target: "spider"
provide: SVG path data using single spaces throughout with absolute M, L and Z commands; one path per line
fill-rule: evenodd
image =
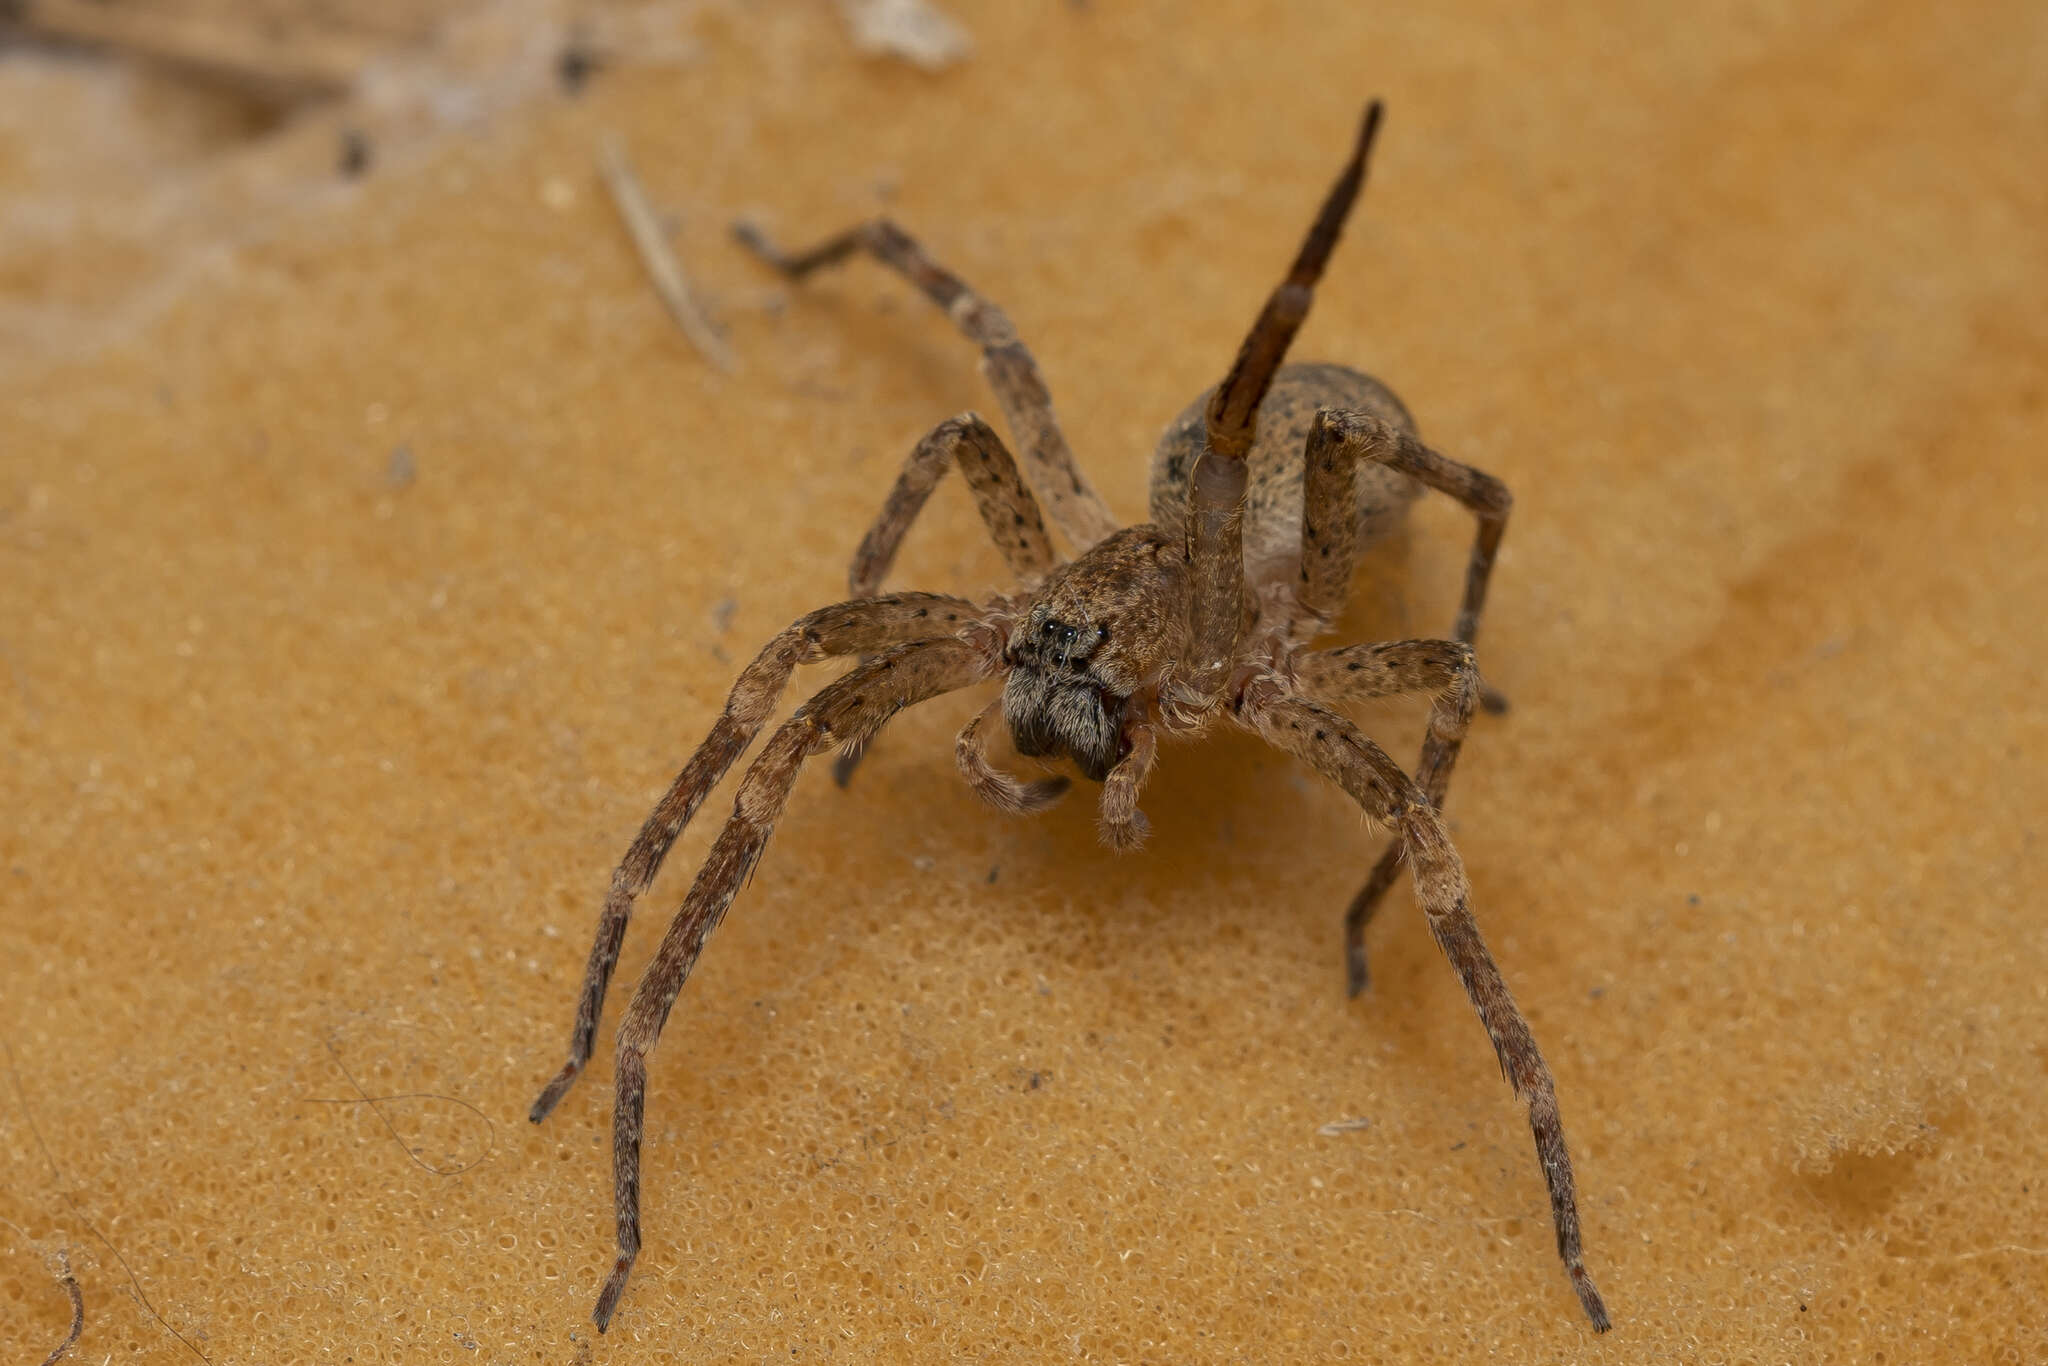
M 613 1318 L 640 1247 L 639 1194 L 647 1056 L 700 953 L 758 860 L 805 759 L 838 748 L 843 782 L 863 747 L 899 709 L 998 679 L 1002 690 L 957 735 L 956 765 L 975 794 L 1006 813 L 1038 812 L 1069 786 L 1060 775 L 1024 782 L 992 764 L 987 747 L 999 721 L 1022 756 L 1069 760 L 1100 786 L 1100 837 L 1119 851 L 1137 847 L 1149 828 L 1137 804 L 1163 739 L 1196 736 L 1219 721 L 1241 727 L 1307 762 L 1395 835 L 1344 917 L 1350 992 L 1367 986 L 1363 933 L 1405 857 L 1432 934 L 1458 974 L 1514 1090 L 1526 1103 L 1565 1270 L 1596 1332 L 1611 1321 L 1583 1260 L 1574 1182 L 1551 1075 L 1471 915 L 1467 876 L 1438 816 L 1461 742 L 1485 692 L 1471 646 L 1511 498 L 1501 481 L 1423 446 L 1404 407 L 1379 381 L 1338 364 L 1282 363 L 1361 186 L 1382 111 L 1375 101 L 1285 280 L 1272 292 L 1224 378 L 1170 424 L 1153 455 L 1149 521 L 1121 528 L 1075 462 L 1036 364 L 1008 319 L 888 219 L 873 219 L 800 254 L 785 254 L 746 224 L 734 229 L 741 242 L 791 281 L 865 251 L 915 284 L 982 350 L 982 365 L 1023 459 L 973 412 L 943 422 L 917 445 L 853 559 L 850 600 L 801 616 L 745 667 L 710 732 L 655 807 L 612 876 L 582 986 L 567 1061 L 530 1109 L 536 1124 L 555 1107 L 590 1058 L 604 998 L 634 903 L 691 817 L 768 719 L 796 665 L 857 656 L 854 668 L 810 697 L 771 737 L 742 777 L 730 816 L 635 990 L 617 1034 L 614 1154 L 617 1257 L 592 1314 L 601 1332 Z M 1340 611 L 1362 545 L 1393 527 L 1426 486 L 1460 500 L 1478 520 L 1461 608 L 1450 638 L 1307 648 Z M 880 590 L 905 533 L 948 468 L 956 463 L 1020 591 L 983 600 Z M 1413 778 L 1336 709 L 1350 700 L 1410 693 L 1434 695 L 1426 734 Z M 1062 559 L 1047 532 L 1047 519 L 1078 553 Z

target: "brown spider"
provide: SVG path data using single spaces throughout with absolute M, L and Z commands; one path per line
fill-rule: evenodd
M 918 444 L 852 562 L 851 600 L 807 614 L 775 638 L 742 673 L 712 730 L 659 802 L 614 873 L 585 975 L 567 1062 L 530 1110 L 539 1123 L 586 1065 L 629 915 L 680 832 L 769 716 L 796 665 L 858 655 L 857 666 L 806 701 L 771 737 L 742 779 L 732 813 L 637 987 L 618 1031 L 613 1139 L 618 1255 L 592 1315 L 602 1332 L 613 1316 L 640 1246 L 638 1207 L 647 1056 L 703 947 L 756 863 L 805 759 L 839 747 L 842 780 L 860 749 L 902 707 L 999 678 L 1004 688 L 957 736 L 956 763 L 976 794 L 1008 813 L 1043 810 L 1069 786 L 1063 776 L 1023 782 L 990 765 L 987 732 L 999 714 L 1022 755 L 1068 758 L 1101 786 L 1101 838 L 1120 851 L 1138 846 L 1148 827 L 1136 804 L 1163 737 L 1196 735 L 1220 719 L 1303 758 L 1396 835 L 1346 914 L 1347 966 L 1354 996 L 1368 981 L 1362 933 L 1405 854 L 1433 935 L 1459 975 L 1516 1093 L 1526 1101 L 1565 1269 L 1596 1331 L 1611 1321 L 1583 1261 L 1574 1183 L 1551 1077 L 1470 912 L 1467 876 L 1437 814 L 1482 686 L 1471 650 L 1487 581 L 1512 499 L 1500 481 L 1424 447 L 1401 403 L 1378 381 L 1337 364 L 1281 364 L 1360 187 L 1382 108 L 1377 101 L 1285 280 L 1271 295 L 1224 380 L 1174 420 L 1154 452 L 1149 522 L 1120 529 L 1067 447 L 1036 364 L 1002 311 L 936 263 L 894 223 L 878 218 L 791 257 L 745 226 L 735 231 L 756 254 L 794 281 L 864 249 L 919 287 L 983 350 L 983 368 L 1023 453 L 1022 468 L 995 431 L 972 412 L 943 423 Z M 1479 521 L 1453 638 L 1306 649 L 1341 608 L 1361 545 L 1394 526 L 1425 485 L 1459 499 Z M 878 592 L 906 531 L 950 464 L 957 463 L 1021 592 L 977 603 L 936 594 Z M 1415 779 L 1333 708 L 1349 700 L 1417 692 L 1435 694 Z M 1062 561 L 1048 536 L 1041 507 L 1079 555 Z

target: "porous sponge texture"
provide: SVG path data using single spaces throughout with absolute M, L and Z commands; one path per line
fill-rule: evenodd
M 2040 7 L 1985 5 L 1967 27 L 1903 4 L 1659 21 L 1618 5 L 1562 19 L 1470 8 L 957 5 L 979 53 L 939 77 L 852 60 L 828 12 L 706 8 L 687 73 L 613 72 L 583 99 L 512 114 L 253 246 L 121 346 L 10 385 L 0 542 L 0 807 L 0 1346 L 35 1361 L 65 1334 L 64 1249 L 88 1306 L 79 1359 L 252 1361 L 2041 1361 L 2048 1235 L 2040 1197 L 2048 938 L 2039 910 L 2048 656 L 2041 180 L 2033 171 Z M 1243 734 L 1167 749 L 1144 801 L 1156 836 L 1136 858 L 1099 848 L 1086 786 L 1045 817 L 1010 820 L 969 801 L 948 756 L 980 693 L 896 718 L 845 792 L 810 774 L 667 1024 L 648 1086 L 644 1252 L 610 1335 L 586 1318 L 611 1260 L 610 1026 L 727 807 L 713 796 L 633 925 L 592 1070 L 543 1126 L 524 1114 L 560 1058 L 606 873 L 756 647 L 800 612 L 840 596 L 847 557 L 914 439 L 986 395 L 965 344 L 905 285 L 864 264 L 785 293 L 725 243 L 724 221 L 751 210 L 794 240 L 888 209 L 1011 313 L 1038 353 L 1095 482 L 1133 517 L 1156 430 L 1226 364 L 1376 92 L 1390 101 L 1379 163 L 1299 347 L 1382 375 L 1446 452 L 1501 475 L 1518 493 L 1480 648 L 1514 710 L 1476 724 L 1448 806 L 1478 915 L 1556 1075 L 1594 1269 L 1618 1326 L 1594 1339 L 1561 1272 L 1527 1128 L 1405 888 L 1374 927 L 1372 992 L 1345 1000 L 1338 919 L 1380 845 L 1340 794 Z M 718 375 L 666 323 L 597 184 L 600 130 L 621 130 L 743 368 Z M 1433 499 L 1367 566 L 1339 638 L 1438 635 L 1453 619 L 1470 519 Z M 975 593 L 1004 581 L 960 490 L 945 486 L 910 538 L 895 583 Z M 1405 761 L 1419 709 L 1360 713 Z

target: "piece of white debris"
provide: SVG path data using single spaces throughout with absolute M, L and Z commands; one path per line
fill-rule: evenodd
M 856 48 L 867 54 L 899 57 L 927 71 L 938 71 L 970 55 L 973 41 L 965 28 L 926 0 L 841 0 L 841 9 L 851 31 Z
M 1346 1133 L 1365 1129 L 1371 1127 L 1372 1121 L 1369 1117 L 1356 1117 L 1332 1121 L 1319 1126 L 1317 1132 L 1320 1136 L 1333 1137 Z

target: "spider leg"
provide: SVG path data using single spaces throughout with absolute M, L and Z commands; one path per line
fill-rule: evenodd
M 1435 452 L 1406 431 L 1363 411 L 1326 410 L 1318 413 L 1308 441 L 1304 469 L 1304 538 L 1299 598 L 1304 611 L 1325 622 L 1336 615 L 1348 590 L 1355 559 L 1356 519 L 1352 492 L 1357 462 L 1363 458 L 1387 465 L 1460 502 L 1474 514 L 1478 524 L 1467 568 L 1465 591 L 1450 639 L 1473 645 L 1491 572 L 1513 501 L 1508 487 L 1497 478 Z M 1493 714 L 1507 710 L 1506 697 L 1482 684 L 1481 705 Z
M 1213 391 L 1206 410 L 1203 450 L 1189 474 L 1187 544 L 1192 570 L 1189 637 L 1182 661 L 1190 689 L 1202 700 L 1220 699 L 1246 616 L 1242 516 L 1248 473 L 1245 460 L 1256 436 L 1257 413 L 1297 331 L 1308 315 L 1316 286 L 1364 183 L 1368 160 L 1383 110 L 1377 99 L 1368 106 L 1354 149 L 1328 194 L 1285 279 L 1274 289 L 1246 336 L 1229 371 Z
M 1412 640 L 1351 646 L 1301 655 L 1293 662 L 1300 690 L 1312 698 L 1329 703 L 1427 691 L 1436 693 L 1416 770 L 1416 782 L 1436 812 L 1443 809 L 1448 783 L 1475 708 L 1480 682 L 1470 645 L 1458 641 Z M 1370 983 L 1363 938 L 1366 928 L 1395 876 L 1403 846 L 1399 840 L 1389 845 L 1345 914 L 1345 944 L 1349 994 L 1356 998 Z
M 1150 833 L 1149 821 L 1136 805 L 1157 755 L 1157 730 L 1150 721 L 1140 718 L 1127 721 L 1124 727 L 1125 752 L 1105 778 L 1099 805 L 1099 835 L 1105 845 L 1119 852 L 1135 851 Z
M 733 227 L 737 241 L 792 282 L 864 250 L 906 278 L 951 317 L 960 330 L 983 350 L 982 368 L 1021 450 L 1028 477 L 1054 524 L 1077 550 L 1091 546 L 1119 529 L 1117 523 L 1080 468 L 1055 416 L 1049 391 L 1034 359 L 1004 312 L 934 260 L 916 240 L 887 218 L 876 218 L 847 230 L 806 251 L 788 254 L 775 246 L 757 227 L 743 222 Z
M 634 992 L 618 1031 L 613 1149 L 618 1256 L 592 1313 L 600 1332 L 608 1328 L 639 1250 L 640 1161 L 646 1082 L 646 1059 L 703 947 L 757 862 L 806 757 L 862 739 L 899 709 L 991 677 L 990 661 L 980 648 L 956 638 L 917 641 L 889 649 L 819 691 L 770 737 L 741 780 L 732 812 Z
M 1058 564 L 1036 500 L 1021 478 L 1016 461 L 995 430 L 977 414 L 968 412 L 940 424 L 912 450 L 880 513 L 858 547 L 849 574 L 850 591 L 855 598 L 875 596 L 892 564 L 905 534 L 949 466 L 957 463 L 971 490 L 983 522 L 1013 577 L 1029 585 Z
M 1425 793 L 1349 721 L 1323 705 L 1269 682 L 1254 682 L 1237 701 L 1236 719 L 1272 744 L 1303 759 L 1350 794 L 1370 816 L 1394 827 L 1409 858 L 1419 900 L 1437 944 L 1454 967 L 1493 1045 L 1505 1078 L 1525 1103 L 1539 1159 L 1547 1183 L 1559 1254 L 1588 1319 L 1599 1333 L 1611 1327 L 1611 1319 L 1584 1263 L 1573 1175 L 1552 1079 L 1532 1034 L 1484 943 L 1469 906 L 1469 885 L 1464 869 Z
M 850 595 L 857 599 L 878 595 L 904 537 L 947 469 L 957 462 L 972 493 L 983 522 L 1012 575 L 1027 586 L 1041 578 L 1058 563 L 1037 503 L 1021 476 L 1014 458 L 997 433 L 979 415 L 969 412 L 942 423 L 913 448 L 882 509 L 856 551 L 849 574 Z M 866 747 L 844 750 L 833 763 L 834 780 L 846 787 Z
M 995 808 L 1010 814 L 1029 814 L 1047 808 L 1059 799 L 1071 784 L 1065 776 L 1055 776 L 1026 783 L 993 767 L 988 761 L 985 725 L 1001 713 L 1003 702 L 1000 694 L 961 730 L 956 738 L 956 763 L 963 777 L 976 795 Z
M 913 592 L 839 604 L 807 614 L 774 638 L 742 672 L 713 728 L 660 799 L 614 872 L 595 935 L 572 1030 L 568 1060 L 532 1105 L 529 1120 L 540 1123 L 567 1091 L 591 1056 L 603 1002 L 636 898 L 650 886 L 670 848 L 704 800 L 766 722 L 796 665 L 947 635 L 979 614 L 976 606 L 962 599 Z

